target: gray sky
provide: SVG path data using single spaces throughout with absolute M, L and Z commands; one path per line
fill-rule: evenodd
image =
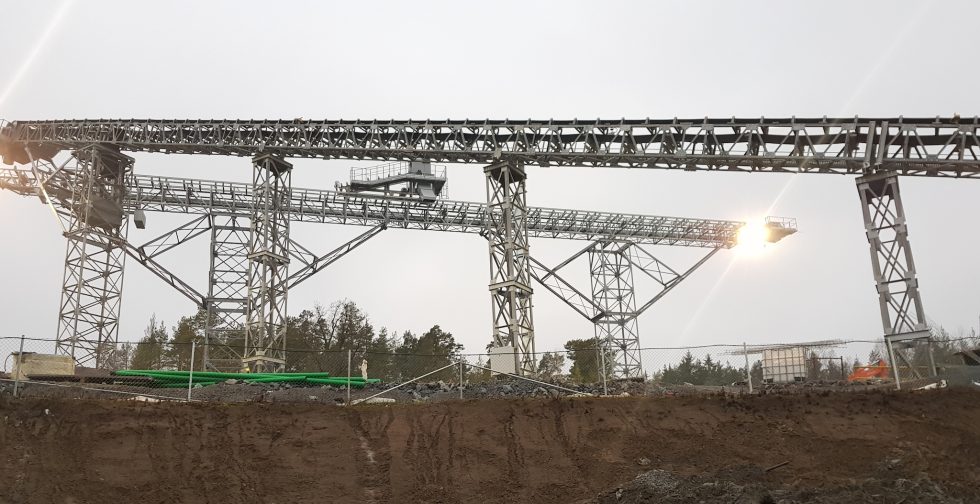
M 975 85 L 980 75 L 973 58 L 978 2 L 539 2 L 82 2 L 2 0 L 5 24 L 0 33 L 0 119 L 158 118 L 580 118 L 741 116 L 920 116 L 980 114 Z M 879 338 L 882 331 L 854 178 L 824 175 L 680 173 L 639 169 L 529 168 L 528 200 L 531 205 L 708 218 L 745 219 L 771 214 L 798 218 L 801 232 L 756 258 L 723 251 L 639 320 L 643 346 Z M 490 339 L 489 266 L 485 241 L 475 235 L 389 230 L 290 293 L 289 312 L 347 297 L 365 309 L 376 326 L 420 331 L 438 322 L 474 351 Z M 954 331 L 976 326 L 980 308 L 980 269 L 974 261 L 980 240 L 968 215 L 980 215 L 979 181 L 904 178 L 902 185 L 926 314 Z M 65 246 L 54 218 L 37 200 L 0 191 L 0 301 L 3 336 L 54 337 Z M 127 268 L 120 340 L 138 340 L 152 312 L 171 325 L 195 307 L 134 262 Z M 249 159 L 137 154 L 137 172 L 247 181 L 251 172 Z M 540 287 L 534 295 L 537 348 L 557 349 L 570 337 L 592 337 L 592 326 Z M 332 188 L 356 163 L 345 161 L 296 160 L 293 186 Z M 207 239 L 203 237 L 162 260 L 202 291 L 206 290 Z M 364 228 L 294 223 L 292 236 L 312 250 L 329 250 Z M 451 197 L 482 202 L 486 190 L 479 165 L 450 165 Z M 531 254 L 552 265 L 583 243 L 532 239 Z M 191 218 L 151 213 L 146 231 L 131 230 L 131 240 L 139 244 Z M 705 251 L 654 247 L 650 249 L 683 268 Z M 571 281 L 588 289 L 587 265 L 582 261 Z

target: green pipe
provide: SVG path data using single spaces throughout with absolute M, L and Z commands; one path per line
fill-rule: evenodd
M 307 377 L 303 376 L 287 376 L 283 377 L 264 377 L 252 379 L 246 379 L 245 381 L 249 383 L 266 383 L 289 382 L 302 382 L 307 380 Z
M 187 388 L 187 383 L 166 383 L 157 385 L 158 388 Z M 201 386 L 209 386 L 215 384 L 219 382 L 195 382 L 194 386 L 200 385 Z
M 366 384 L 363 380 L 359 381 L 340 378 L 330 378 L 324 379 L 312 378 L 307 380 L 308 383 L 319 384 L 323 385 L 346 386 L 349 382 L 352 387 L 359 388 L 363 388 Z
M 298 376 L 324 378 L 330 377 L 330 374 L 325 372 L 305 373 L 232 373 L 218 372 L 201 371 L 194 372 L 194 376 L 227 379 L 243 379 L 243 380 L 267 377 L 281 377 L 285 376 L 290 377 Z M 187 376 L 190 371 L 160 370 L 120 370 L 113 373 L 122 376 L 137 376 L 148 375 Z

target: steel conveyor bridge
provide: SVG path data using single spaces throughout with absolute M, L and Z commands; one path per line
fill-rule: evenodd
M 908 240 L 897 176 L 980 177 L 980 123 L 976 117 L 898 118 L 748 118 L 577 120 L 324 120 L 80 120 L 18 121 L 0 124 L 0 157 L 8 164 L 27 165 L 40 181 L 41 193 L 52 187 L 45 199 L 58 207 L 69 241 L 88 237 L 110 250 L 124 241 L 125 218 L 113 227 L 114 215 L 124 214 L 133 180 L 131 151 L 252 157 L 253 177 L 249 226 L 235 229 L 252 237 L 245 251 L 251 262 L 245 334 L 258 342 L 246 359 L 259 370 L 282 365 L 276 349 L 282 347 L 285 310 L 286 265 L 292 255 L 287 225 L 295 217 L 288 158 L 308 158 L 467 163 L 482 164 L 488 185 L 481 233 L 488 240 L 491 260 L 492 335 L 497 346 L 513 346 L 517 371 L 532 372 L 533 340 L 530 278 L 535 263 L 528 252 L 527 236 L 537 236 L 526 200 L 526 168 L 571 166 L 649 168 L 700 171 L 855 174 L 869 243 L 886 344 L 899 379 L 899 364 L 916 375 L 906 351 L 930 339 Z M 597 240 L 588 251 L 611 279 L 644 262 L 639 255 L 623 251 L 610 240 Z M 593 303 L 604 304 L 602 313 L 626 313 L 631 310 L 608 304 L 609 283 L 593 279 Z M 630 353 L 620 344 L 632 336 L 613 337 L 597 323 L 597 337 L 619 347 L 621 356 Z M 75 166 L 56 165 L 54 158 L 62 151 L 72 152 Z M 622 363 L 620 376 L 637 376 L 639 363 Z M 65 296 L 80 287 L 65 285 Z M 71 246 L 66 267 L 74 265 Z M 78 339 L 77 329 L 63 334 Z

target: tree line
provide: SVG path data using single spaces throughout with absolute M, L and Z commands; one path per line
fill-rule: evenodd
M 328 306 L 316 305 L 286 319 L 286 371 L 291 372 L 309 371 L 328 372 L 335 376 L 360 375 L 362 363 L 366 364 L 369 376 L 392 382 L 406 381 L 441 368 L 447 368 L 426 377 L 424 381 L 458 381 L 459 369 L 451 364 L 466 361 L 466 379 L 472 383 L 491 379 L 486 354 L 466 355 L 462 344 L 437 324 L 421 332 L 393 331 L 386 327 L 375 328 L 366 313 L 352 301 L 340 300 Z M 209 314 L 203 309 L 193 314 L 181 317 L 176 325 L 169 329 L 153 315 L 150 319 L 142 337 L 137 343 L 124 342 L 105 354 L 107 368 L 151 369 L 203 369 L 206 351 L 213 363 L 222 350 L 212 342 L 211 348 L 203 348 Z M 539 379 L 577 383 L 596 383 L 612 375 L 615 355 L 611 350 L 600 351 L 596 338 L 567 340 L 562 351 L 544 352 L 537 357 L 536 374 Z M 720 361 L 707 354 L 702 358 L 695 358 L 688 350 L 678 362 L 665 365 L 647 377 L 666 384 L 725 385 L 746 380 L 744 367 Z M 824 352 L 810 352 L 807 362 L 807 380 L 845 380 L 853 366 L 862 364 L 857 357 L 838 359 L 832 349 Z M 936 326 L 933 349 L 937 364 L 954 361 L 954 352 L 978 345 L 975 332 L 966 338 L 954 338 L 940 326 Z M 229 355 L 242 355 L 244 351 L 244 330 L 223 332 Z M 887 360 L 883 345 L 877 345 L 868 356 L 868 363 Z M 753 382 L 761 384 L 763 377 L 762 362 L 755 360 L 750 369 Z M 911 357 L 915 365 L 926 365 L 929 354 L 918 348 Z M 191 343 L 197 343 L 197 350 L 192 359 Z

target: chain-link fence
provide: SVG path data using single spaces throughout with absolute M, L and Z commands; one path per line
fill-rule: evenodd
M 161 400 L 318 402 L 339 404 L 440 399 L 574 395 L 668 395 L 690 393 L 740 393 L 777 390 L 789 391 L 825 387 L 841 390 L 863 390 L 869 387 L 895 388 L 895 376 L 887 350 L 880 341 L 833 341 L 816 344 L 734 344 L 642 349 L 628 352 L 579 341 L 569 348 L 537 353 L 525 360 L 534 363 L 534 372 L 519 376 L 496 373 L 490 353 L 463 353 L 429 354 L 374 351 L 370 348 L 287 349 L 284 372 L 250 372 L 243 365 L 244 346 L 170 342 L 121 343 L 78 351 L 73 360 L 71 344 L 36 338 L 4 337 L 0 339 L 0 392 L 26 397 L 121 398 L 149 401 Z M 933 344 L 898 350 L 899 377 L 906 389 L 932 385 L 939 380 L 951 386 L 980 386 L 980 341 L 974 338 L 935 340 Z M 931 377 L 934 362 L 937 376 Z

